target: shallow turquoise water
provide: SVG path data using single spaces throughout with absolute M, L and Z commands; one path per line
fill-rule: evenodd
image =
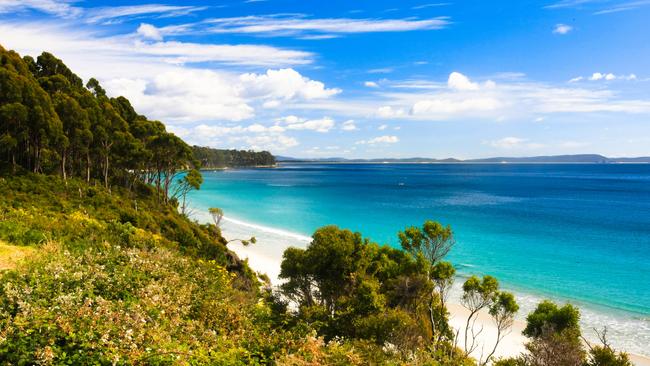
M 494 275 L 507 286 L 540 294 L 572 299 L 607 309 L 624 311 L 646 319 L 650 313 L 650 165 L 565 165 L 465 164 L 284 164 L 278 169 L 246 169 L 204 173 L 205 183 L 191 198 L 194 206 L 200 209 L 215 206 L 223 208 L 229 217 L 308 235 L 321 225 L 334 224 L 360 232 L 378 242 L 397 246 L 396 233 L 408 225 L 417 225 L 430 218 L 451 225 L 456 234 L 457 244 L 449 258 L 462 272 Z

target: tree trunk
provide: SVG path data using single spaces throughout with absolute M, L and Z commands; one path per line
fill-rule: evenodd
M 108 152 L 105 156 L 104 169 L 104 180 L 105 188 L 109 189 L 108 188 L 108 179 L 109 163 L 109 159 Z
M 67 180 L 66 165 L 66 154 L 65 150 L 62 151 L 61 164 L 61 168 L 62 176 L 65 182 Z
M 435 340 L 435 333 L 436 329 L 434 315 L 434 309 L 435 289 L 432 289 L 431 293 L 431 297 L 429 303 L 429 317 L 432 334 L 431 335 L 431 340 Z M 430 276 L 430 270 L 427 270 L 427 279 L 431 282 L 432 282 Z
M 470 324 L 473 319 L 473 317 L 480 311 L 480 307 L 479 309 L 473 310 L 470 313 L 467 320 L 464 337 L 464 346 L 465 354 L 468 355 L 474 350 L 468 350 L 468 335 L 470 327 Z M 473 335 L 472 344 L 469 348 L 473 348 L 475 339 L 474 334 Z M 474 324 L 472 323 L 471 327 L 473 332 L 474 332 Z
M 34 152 L 33 171 L 35 173 L 37 173 L 40 168 L 40 165 L 39 148 L 36 143 L 34 146 Z
M 90 181 L 90 174 L 91 168 L 90 157 L 90 153 L 89 150 L 86 154 L 86 180 L 88 184 Z
M 442 290 L 437 294 L 439 294 L 440 300 L 440 306 L 438 310 L 439 312 L 439 318 L 441 321 L 445 318 L 445 314 L 446 306 L 444 298 L 444 290 Z M 437 344 L 438 342 L 439 344 L 442 339 L 442 331 L 447 330 L 449 329 L 449 325 L 447 322 L 447 327 L 443 330 L 442 328 L 440 332 L 439 333 L 437 339 Z
M 432 340 L 435 340 L 436 334 L 436 328 L 434 316 L 434 301 L 435 297 L 434 295 L 434 291 L 432 291 L 429 306 L 429 315 L 432 334 Z
M 500 324 L 497 324 L 497 335 L 495 344 L 493 348 L 484 361 L 480 360 L 480 366 L 485 366 L 487 365 L 489 361 L 495 353 L 497 349 L 501 339 L 501 328 Z

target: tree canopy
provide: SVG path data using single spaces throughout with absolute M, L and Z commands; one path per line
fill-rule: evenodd
M 191 147 L 180 138 L 167 131 L 163 123 L 149 119 L 135 111 L 129 100 L 121 96 L 109 97 L 96 78 L 91 78 L 84 87 L 82 79 L 51 53 L 44 52 L 34 60 L 30 55 L 22 58 L 15 52 L 0 47 L 0 154 L 0 166 L 8 166 L 15 172 L 20 169 L 37 173 L 60 174 L 64 179 L 75 177 L 100 182 L 107 188 L 118 184 L 130 188 L 137 182 L 153 185 L 157 188 L 160 200 L 166 202 L 184 197 L 174 186 L 178 181 L 179 173 L 202 167 L 260 165 L 271 165 L 276 162 L 269 152 L 225 150 Z M 184 188 L 197 189 L 193 183 L 198 181 L 195 176 L 180 179 Z
M 212 169 L 228 167 L 249 166 L 271 166 L 276 163 L 275 158 L 270 152 L 266 151 L 258 152 L 252 151 L 215 149 L 207 147 L 193 146 L 192 149 L 195 157 L 200 162 L 202 167 L 208 169 Z

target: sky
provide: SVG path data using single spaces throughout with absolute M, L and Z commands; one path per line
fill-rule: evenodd
M 650 156 L 650 0 L 445 1 L 425 0 L 290 1 L 286 0 L 170 1 L 112 1 L 0 0 L 0 46 L 34 57 L 44 51 L 54 53 L 85 80 L 95 76 L 111 96 L 125 95 L 140 113 L 160 121 L 189 143 L 220 148 L 268 150 L 277 155 L 316 158 L 334 157 L 363 158 L 532 156 L 554 154 L 597 153 L 610 156 Z

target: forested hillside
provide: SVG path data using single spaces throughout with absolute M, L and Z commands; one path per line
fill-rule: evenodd
M 167 132 L 163 122 L 150 120 L 135 111 L 128 99 L 121 97 L 109 97 L 96 79 L 90 79 L 86 84 L 59 59 L 46 51 L 35 60 L 29 56 L 22 58 L 15 52 L 0 47 L 0 161 L 10 166 L 13 172 L 20 168 L 37 173 L 59 173 L 65 180 L 69 177 L 79 177 L 89 182 L 93 179 L 100 180 L 107 187 L 114 184 L 130 187 L 135 179 L 154 184 L 167 196 L 173 179 L 177 171 L 199 167 L 202 161 L 208 167 L 263 165 L 274 165 L 273 156 L 267 152 L 261 152 L 192 148 L 174 134 Z
M 274 156 L 268 151 L 257 152 L 253 151 L 215 149 L 207 147 L 193 146 L 192 148 L 194 156 L 200 163 L 202 168 L 211 169 L 229 167 L 256 166 L 273 166 L 276 162 Z

